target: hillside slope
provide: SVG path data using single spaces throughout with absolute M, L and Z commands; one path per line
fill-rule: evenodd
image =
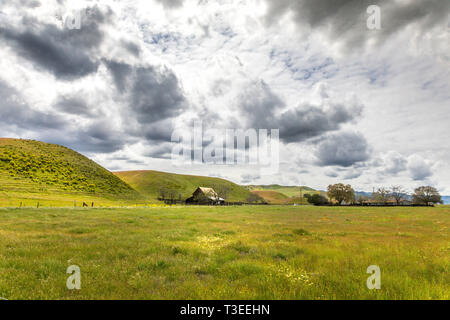
M 229 201 L 245 201 L 251 193 L 244 187 L 223 179 L 210 177 L 200 176 L 185 175 L 170 173 L 155 171 L 124 171 L 113 173 L 143 195 L 153 200 L 159 197 L 162 189 L 168 190 L 173 190 L 176 194 L 176 199 L 181 193 L 181 198 L 184 200 L 192 195 L 198 186 L 206 187 L 210 187 L 214 189 L 220 194 L 220 188 L 225 187 L 229 189 L 229 193 L 227 199 Z
M 114 200 L 123 199 L 139 199 L 140 195 L 128 185 L 110 172 L 93 161 L 74 151 L 65 147 L 36 141 L 1 138 L 0 143 L 0 200 L 15 198 L 46 199 L 64 199 L 72 195 L 71 199 L 83 195 Z M 84 200 L 80 197 L 80 201 Z
M 320 193 L 320 192 L 309 187 L 304 186 L 298 187 L 300 186 L 284 186 L 273 184 L 275 185 L 250 185 L 249 184 L 248 189 L 252 191 L 273 191 L 281 193 L 287 196 L 288 197 L 299 197 L 300 195 L 300 190 L 304 196 L 305 193 L 306 194 L 313 194 Z
M 312 188 L 305 186 L 283 186 L 275 184 L 270 185 L 250 185 L 246 187 L 254 193 L 256 193 L 262 197 L 267 201 L 272 204 L 308 204 L 308 201 L 304 197 L 304 195 L 309 194 L 311 195 L 316 194 L 321 194 L 326 196 L 325 192 L 316 190 Z M 287 198 L 282 200 L 281 196 L 285 196 Z M 302 198 L 299 197 L 302 195 Z M 273 198 L 276 197 L 277 199 Z
M 262 198 L 267 202 L 270 204 L 285 204 L 289 201 L 289 197 L 279 192 L 266 190 L 255 190 L 250 192 L 256 194 Z

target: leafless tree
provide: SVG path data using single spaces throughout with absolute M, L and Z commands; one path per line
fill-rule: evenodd
M 177 193 L 175 190 L 169 190 L 168 192 L 168 196 L 171 201 L 174 201 L 176 199 Z
M 160 196 L 161 201 L 162 200 L 165 200 L 168 193 L 168 190 L 167 189 L 163 187 L 164 188 L 161 188 L 159 192 Z
M 408 195 L 406 190 L 401 186 L 397 185 L 395 185 L 391 187 L 391 191 L 390 196 L 395 200 L 397 205 L 401 204 L 403 200 L 406 200 Z
M 227 200 L 228 197 L 231 192 L 231 187 L 227 185 L 223 184 L 213 184 L 211 187 L 214 189 L 219 197 L 225 199 L 223 200 Z
M 379 187 L 375 193 L 374 192 L 373 198 L 377 201 L 383 204 L 387 204 L 388 200 L 389 200 L 389 196 L 391 192 L 390 190 L 384 187 Z

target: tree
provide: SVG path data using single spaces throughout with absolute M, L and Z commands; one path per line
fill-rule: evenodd
M 163 188 L 165 187 L 161 188 L 159 192 L 160 196 L 159 195 L 160 200 L 165 200 L 168 193 L 168 192 L 167 188 Z
M 369 197 L 368 197 L 364 195 L 359 195 L 356 199 L 356 203 L 361 204 L 361 205 L 365 203 L 365 202 L 369 200 Z
M 416 188 L 414 191 L 413 198 L 413 202 L 416 204 L 421 204 L 428 205 L 431 203 L 435 204 L 438 203 L 442 203 L 441 195 L 439 193 L 436 188 L 429 186 L 421 186 L 423 187 Z
M 176 198 L 177 194 L 176 190 L 172 190 L 172 189 L 168 191 L 168 195 L 169 199 L 173 202 Z
M 355 193 L 353 189 L 350 185 L 345 185 L 341 183 L 338 184 L 330 185 L 329 184 L 327 194 L 330 199 L 334 199 L 340 206 L 344 201 L 349 202 L 353 202 L 355 197 Z
M 390 196 L 395 200 L 397 205 L 399 205 L 403 202 L 402 201 L 407 199 L 407 192 L 403 187 L 398 185 L 395 185 L 391 187 L 391 192 Z
M 329 203 L 327 198 L 322 195 L 318 194 L 311 195 L 313 196 L 308 197 L 308 202 L 314 205 L 324 205 Z
M 381 187 L 372 195 L 373 199 L 380 203 L 384 204 L 388 204 L 387 203 L 389 199 L 389 196 L 391 192 L 390 190 L 384 187 Z
M 213 190 L 214 189 L 219 197 L 225 199 L 223 200 L 227 200 L 228 196 L 231 192 L 231 187 L 227 185 L 223 184 L 214 184 L 211 186 Z
M 254 193 L 251 193 L 247 198 L 247 200 L 246 198 L 247 203 L 256 203 L 260 202 L 264 203 L 264 199 L 258 195 Z

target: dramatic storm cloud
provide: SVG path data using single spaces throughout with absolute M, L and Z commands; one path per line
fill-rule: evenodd
M 54 25 L 40 23 L 32 18 L 24 17 L 19 26 L 11 25 L 0 26 L 0 36 L 6 44 L 12 47 L 20 56 L 29 61 L 32 65 L 52 73 L 58 78 L 68 80 L 85 76 L 98 70 L 99 62 L 96 58 L 95 51 L 102 42 L 104 35 L 99 26 L 107 21 L 107 17 L 95 7 L 89 10 L 89 14 L 85 14 L 81 22 L 81 30 L 61 29 Z
M 266 18 L 269 24 L 275 23 L 284 15 L 289 14 L 302 32 L 318 31 L 327 37 L 330 43 L 341 44 L 348 50 L 365 46 L 371 43 L 383 43 L 396 34 L 408 28 L 414 28 L 416 36 L 436 36 L 429 31 L 437 27 L 437 33 L 442 32 L 448 22 L 450 9 L 450 2 L 439 0 L 412 1 L 398 0 L 337 0 L 333 1 L 323 0 L 266 0 L 269 6 Z M 381 8 L 381 31 L 368 33 L 365 28 L 367 19 L 367 8 L 374 5 Z
M 0 69 L 0 136 L 36 139 L 64 145 L 86 154 L 111 170 L 150 169 L 223 177 L 239 183 L 260 183 L 300 184 L 323 189 L 330 183 L 344 181 L 361 190 L 371 191 L 374 186 L 398 184 L 410 189 L 426 183 L 436 186 L 444 193 L 450 193 L 450 172 L 448 138 L 450 87 L 450 2 L 441 0 L 339 0 L 299 0 L 199 1 L 195 0 L 99 1 L 22 0 L 0 2 Z M 247 165 L 175 165 L 171 160 L 173 130 L 185 137 L 192 133 L 192 125 L 202 120 L 202 129 L 279 129 L 279 171 L 268 173 Z M 367 25 L 374 5 L 380 9 L 380 29 L 369 29 Z M 202 147 L 223 146 L 220 138 L 205 137 Z M 250 150 L 250 141 L 243 143 Z
M 6 84 L 0 79 L 0 95 L 2 99 L 0 111 L 0 122 L 2 126 L 7 127 L 30 130 L 32 131 L 36 130 L 51 129 L 62 129 L 66 123 L 63 118 L 54 114 L 44 112 L 32 109 L 24 100 L 20 93 Z
M 367 142 L 364 137 L 356 133 L 343 132 L 343 133 L 334 134 L 327 137 L 318 145 L 317 155 L 320 164 L 326 166 L 337 166 L 348 167 L 360 162 L 368 160 L 369 156 L 369 152 Z

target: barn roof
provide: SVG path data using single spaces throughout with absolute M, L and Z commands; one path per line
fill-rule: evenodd
M 210 194 L 217 195 L 217 193 L 213 190 L 215 189 L 204 187 L 198 187 L 198 190 L 199 188 L 201 192 L 205 194 Z

